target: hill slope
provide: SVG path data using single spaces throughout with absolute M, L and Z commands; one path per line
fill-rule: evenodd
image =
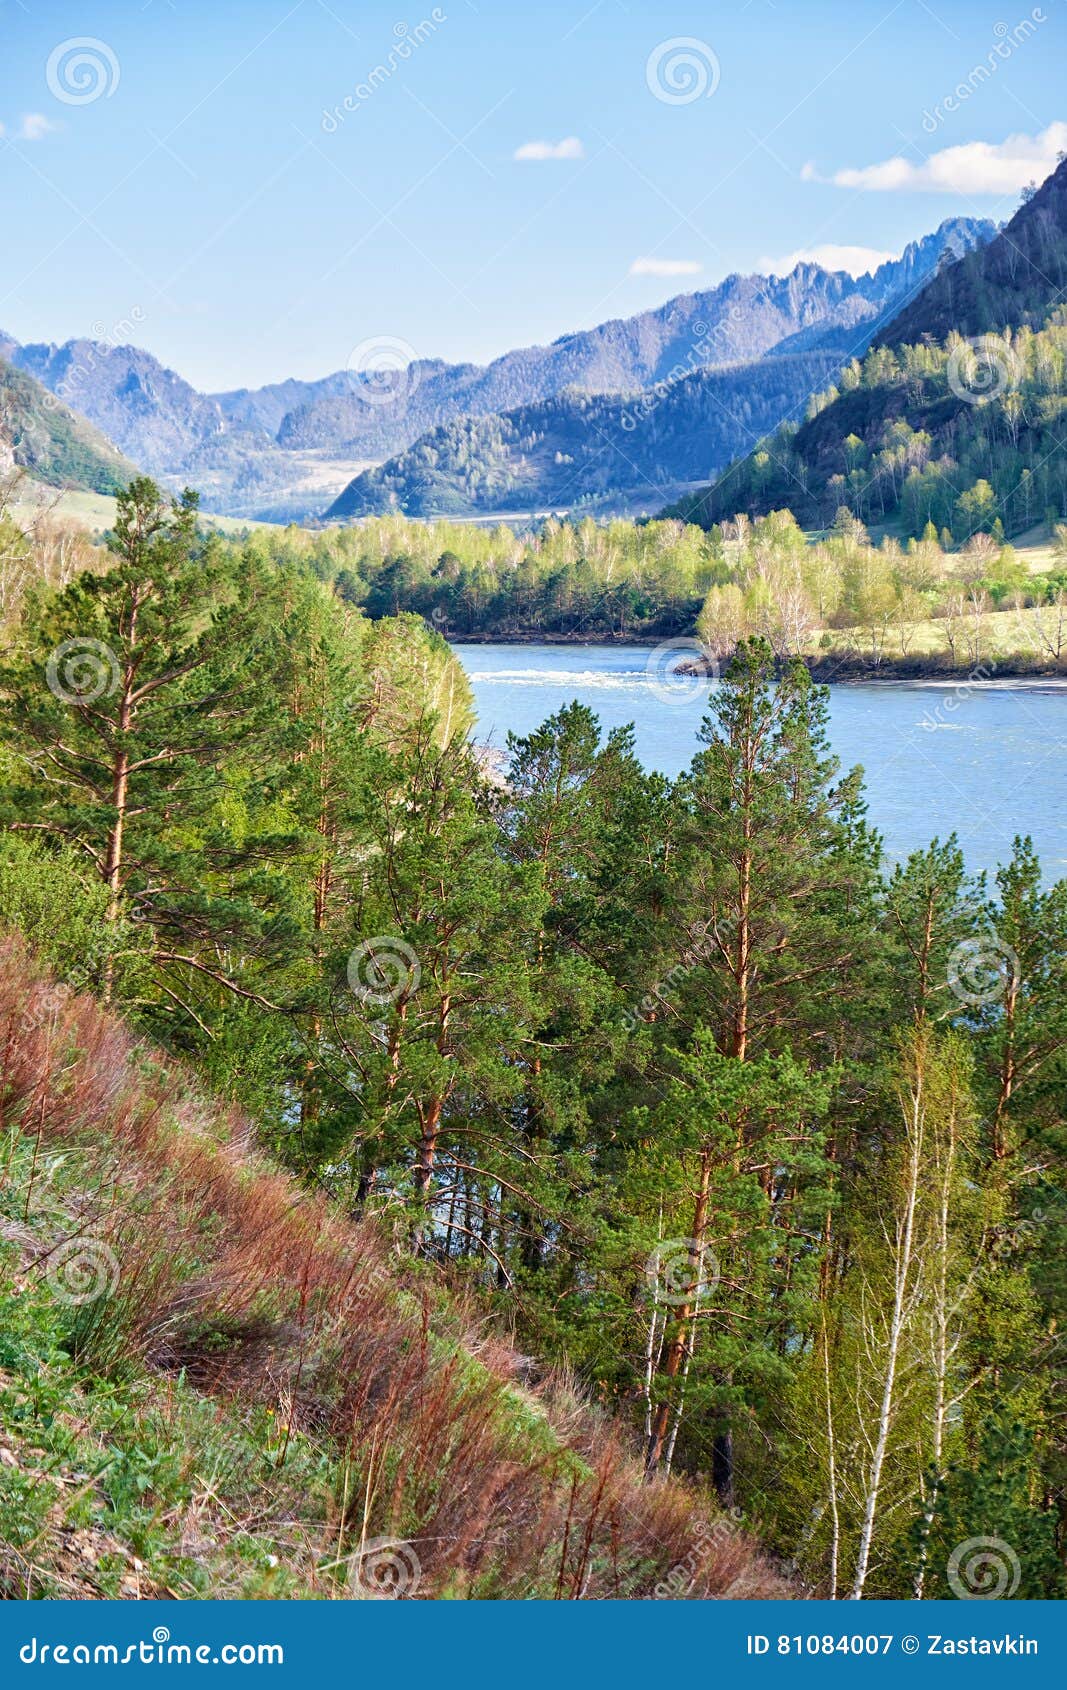
M 681 500 L 671 513 L 708 525 L 742 512 L 755 515 L 786 506 L 804 523 L 826 523 L 843 504 L 864 520 L 894 520 L 910 535 L 921 534 L 929 521 L 959 540 L 1000 523 L 1010 534 L 1052 513 L 1057 520 L 1067 513 L 1063 427 L 1067 392 L 1063 371 L 1067 342 L 1062 297 L 1067 278 L 1067 165 L 1064 161 L 991 244 L 943 268 L 878 336 L 863 363 L 853 362 L 798 429 L 785 428 L 728 468 L 714 486 Z
M 610 1428 L 550 1381 L 537 1392 L 514 1383 L 520 1361 L 503 1342 L 472 1332 L 438 1286 L 396 1260 L 373 1228 L 353 1224 L 256 1157 L 246 1123 L 212 1107 L 183 1074 L 143 1047 L 93 1002 L 58 990 L 9 939 L 0 948 L 0 1023 L 6 1056 L 1 1101 L 7 1141 L 0 1208 L 0 1591 L 10 1596 L 487 1597 L 749 1596 L 791 1594 L 732 1522 L 710 1520 L 696 1494 L 671 1481 L 650 1489 Z
M 98 429 L 49 393 L 44 386 L 0 357 L 0 459 L 32 472 L 40 481 L 52 486 L 71 487 L 108 495 L 124 484 L 134 472 L 133 466 Z
M 964 336 L 975 336 L 1012 327 L 1041 327 L 1053 306 L 1062 303 L 1067 285 L 1067 170 L 1062 162 L 990 243 L 970 251 L 957 262 L 941 269 L 912 301 L 875 337 L 875 345 L 894 346 L 917 343 L 925 336 L 943 339 L 952 329 Z

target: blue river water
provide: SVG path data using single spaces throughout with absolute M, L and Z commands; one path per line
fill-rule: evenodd
M 1067 690 L 992 684 L 952 687 L 894 682 L 833 685 L 830 697 L 830 739 L 843 767 L 864 766 L 870 821 L 883 835 L 889 860 L 899 860 L 934 838 L 956 833 L 971 871 L 992 870 L 1009 856 L 1014 835 L 1030 833 L 1050 881 L 1067 875 Z M 478 716 L 478 740 L 502 748 L 509 730 L 523 735 L 575 697 L 596 711 L 605 730 L 633 723 L 637 752 L 645 766 L 674 776 L 687 766 L 695 750 L 700 722 L 707 710 L 709 683 L 675 678 L 672 657 L 652 656 L 645 646 L 461 645 L 455 648 L 471 680 Z

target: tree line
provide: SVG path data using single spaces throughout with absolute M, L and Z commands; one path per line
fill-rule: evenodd
M 707 531 L 672 519 L 650 523 L 545 522 L 535 533 L 392 517 L 325 531 L 258 528 L 242 543 L 217 541 L 266 565 L 311 573 L 362 617 L 377 621 L 410 612 L 447 639 L 655 639 L 693 635 L 716 660 L 729 655 L 739 639 L 756 635 L 768 639 L 779 656 L 802 655 L 819 660 L 858 659 L 869 665 L 926 659 L 950 669 L 971 669 L 988 659 L 1037 668 L 1058 665 L 1067 647 L 1067 524 L 1052 531 L 1049 567 L 1036 571 L 1005 539 L 999 524 L 959 546 L 928 522 L 919 539 L 877 538 L 844 506 L 823 534 L 805 534 L 788 508 L 751 521 L 742 514 Z M 58 547 L 63 525 L 54 522 L 40 530 L 35 547 L 11 524 L 9 548 L 0 547 L 0 596 L 12 612 L 34 576 L 37 557 Z M 61 545 L 78 556 L 85 551 L 85 540 L 67 535 Z

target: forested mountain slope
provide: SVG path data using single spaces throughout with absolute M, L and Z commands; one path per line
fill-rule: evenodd
M 7 952 L 0 967 L 7 1147 L 0 1168 L 9 1301 L 0 1330 L 6 1457 L 0 1457 L 0 1529 L 9 1588 L 74 1582 L 67 1534 L 84 1531 L 100 1575 L 191 1594 L 214 1576 L 243 1593 L 333 1592 L 370 1533 L 389 1542 L 425 1596 L 737 1593 L 734 1569 L 765 1590 L 766 1568 L 706 1504 L 709 1485 L 813 1594 L 959 1595 L 953 1549 L 984 1533 L 1010 1545 L 1018 1597 L 1062 1595 L 1063 1185 L 1067 898 L 1020 839 L 990 891 L 948 839 L 891 868 L 865 818 L 860 770 L 843 771 L 828 747 L 828 701 L 803 662 L 743 637 L 723 665 L 689 770 L 673 783 L 641 767 L 628 728 L 605 734 L 592 711 L 573 703 L 507 746 L 507 784 L 489 788 L 470 744 L 471 694 L 453 653 L 420 616 L 362 616 L 332 559 L 391 561 L 366 586 L 383 600 L 402 585 L 404 524 L 222 540 L 141 477 L 121 494 L 106 552 L 49 588 L 47 572 L 9 611 L 0 676 L 0 921 L 83 999 L 74 1005 Z M 627 557 L 687 584 L 731 577 L 722 540 L 664 523 L 625 535 L 592 525 L 552 536 L 571 586 L 590 585 L 576 550 L 596 540 L 614 577 Z M 755 535 L 759 564 L 809 557 L 802 534 Z M 574 1370 L 596 1413 L 550 1384 L 553 1369 Z M 460 584 L 459 559 L 439 551 L 437 585 Z M 502 1319 L 522 1344 L 523 1361 L 493 1336 Z M 949 1318 L 957 1341 L 936 1352 L 937 1323 Z M 67 1302 L 61 1265 L 83 1262 Z
M 836 386 L 815 400 L 800 427 L 785 427 L 728 468 L 710 489 L 679 500 L 675 513 L 705 524 L 786 507 L 807 524 L 827 523 L 843 504 L 863 520 L 891 520 L 915 538 L 930 524 L 956 542 L 997 528 L 1013 534 L 1040 520 L 1060 521 L 1067 512 L 1065 441 L 1067 323 L 1062 300 L 1067 277 L 1067 163 L 1062 163 L 990 245 L 944 268 L 882 333 L 863 360 L 848 364 Z
M 418 1119 L 443 1154 L 455 1128 L 506 1113 L 509 1030 L 541 1009 L 515 967 L 529 940 L 514 925 L 538 906 L 531 875 L 505 865 L 469 745 L 470 688 L 445 643 L 416 616 L 366 622 L 267 536 L 240 548 L 200 533 L 191 502 L 169 506 L 143 477 L 121 495 L 107 553 L 52 590 L 43 576 L 21 601 L 7 601 L 0 686 L 0 1137 L 0 1593 L 25 1596 L 688 1597 L 793 1593 L 703 1483 L 670 1480 L 648 1487 L 626 1404 L 591 1407 L 546 1358 L 520 1354 L 504 1339 L 477 1265 L 504 1256 L 455 1212 L 448 1231 L 475 1272 L 438 1254 L 437 1174 L 401 1176 L 424 1220 L 398 1230 L 379 1204 Z M 506 1152 L 485 1141 L 472 1154 L 506 1181 Z M 389 937 L 388 882 L 411 912 Z M 381 1036 L 396 1007 L 411 1037 Z M 400 999 L 423 987 L 409 1018 Z
M 355 478 L 326 513 L 328 519 L 358 516 L 391 509 L 420 516 L 545 510 L 622 505 L 653 511 L 679 482 L 701 480 L 729 458 L 738 439 L 754 439 L 798 406 L 835 370 L 839 361 L 834 353 L 814 352 L 695 372 L 647 393 L 601 396 L 572 393 L 496 416 L 461 419 L 432 431 L 400 456 Z
M 945 258 L 992 237 L 993 225 L 955 218 L 874 273 L 857 279 L 802 262 L 787 277 L 731 276 L 716 289 L 677 298 L 659 310 L 507 356 L 457 389 L 447 371 L 424 391 L 415 370 L 402 403 L 440 422 L 459 406 L 471 414 L 432 430 L 378 470 L 362 473 L 329 510 L 328 518 L 398 508 L 410 514 L 455 514 L 504 509 L 533 510 L 604 502 L 609 510 L 652 509 L 673 485 L 701 478 L 736 454 L 738 444 L 791 416 L 844 357 L 865 346 L 881 318 Z M 501 401 L 538 373 L 535 384 L 550 393 L 566 382 L 555 403 L 501 410 Z M 606 403 L 590 405 L 588 394 L 618 389 Z M 636 405 L 626 395 L 641 390 L 647 397 Z
M 112 493 L 134 474 L 133 466 L 98 429 L 53 396 L 44 386 L 0 357 L 0 470 L 11 465 L 25 469 L 50 486 L 78 488 L 100 493 Z
M 18 1597 L 521 1597 L 748 1597 L 792 1594 L 749 1537 L 705 1498 L 678 1484 L 648 1490 L 622 1439 L 554 1377 L 533 1389 L 518 1382 L 529 1361 L 468 1319 L 463 1307 L 391 1250 L 383 1231 L 302 1190 L 253 1148 L 251 1122 L 207 1097 L 187 1070 L 144 1044 L 91 1000 L 60 987 L 10 938 L 0 940 L 0 1034 L 6 1055 L 0 1091 L 5 1140 L 0 1229 L 0 1595 Z
M 420 357 L 403 367 L 412 350 L 400 342 L 358 342 L 351 367 L 313 381 L 285 380 L 259 388 L 205 395 L 145 350 L 119 340 L 135 326 L 123 323 L 111 339 L 25 344 L 0 334 L 0 352 L 99 428 L 137 463 L 176 490 L 196 484 L 211 510 L 253 516 L 317 514 L 361 461 L 383 459 L 403 451 L 422 434 L 466 416 L 482 416 L 540 402 L 574 388 L 584 395 L 642 390 L 699 369 L 728 365 L 769 353 L 819 350 L 821 333 L 872 331 L 886 310 L 949 252 L 964 251 L 992 235 L 992 224 L 954 218 L 872 274 L 858 278 L 801 263 L 787 278 L 733 275 L 715 287 L 669 301 L 658 309 L 562 337 L 550 345 L 516 349 L 483 367 Z M 387 382 L 382 388 L 375 360 L 384 345 Z

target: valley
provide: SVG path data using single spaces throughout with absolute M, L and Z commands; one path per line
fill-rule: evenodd
M 650 1653 L 597 1664 L 622 1680 L 674 1671 L 667 1636 L 790 1675 L 801 1652 L 863 1676 L 963 1600 L 1020 1599 L 1040 1615 L 1067 1596 L 1067 124 L 1056 117 L 1067 12 L 992 25 L 957 0 L 897 8 L 711 9 L 696 23 L 648 5 L 440 10 L 408 26 L 376 4 L 212 9 L 188 4 L 76 18 L 15 9 L 0 150 L 11 229 L 0 332 L 0 1634 L 22 1625 L 37 1664 L 74 1610 L 169 1644 L 174 1601 L 197 1602 L 180 1635 L 305 1633 L 291 1678 L 328 1670 L 326 1632 L 346 1639 L 339 1673 L 427 1661 L 433 1619 L 333 1604 L 448 1601 L 445 1680 L 484 1642 L 484 1602 L 536 1602 L 544 1639 L 517 1674 L 542 1679 L 605 1614 L 646 1628 Z M 248 1640 L 235 1665 L 283 1664 Z

